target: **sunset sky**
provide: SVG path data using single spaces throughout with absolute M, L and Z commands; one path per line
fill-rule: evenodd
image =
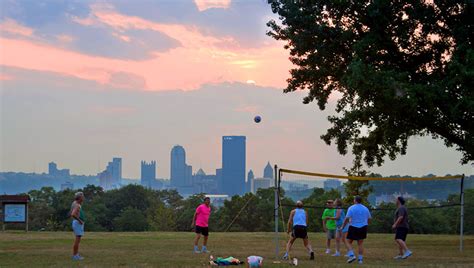
M 201 167 L 209 174 L 221 165 L 221 135 L 247 135 L 247 166 L 260 176 L 267 161 L 285 167 L 341 174 L 342 167 L 351 165 L 352 156 L 338 156 L 335 146 L 327 146 L 318 138 L 329 126 L 326 119 L 334 105 L 330 104 L 327 111 L 320 112 L 315 104 L 303 105 L 301 101 L 305 92 L 282 94 L 291 64 L 282 44 L 266 36 L 266 22 L 275 17 L 265 0 L 203 0 L 33 1 L 3 0 L 0 4 L 0 94 L 0 171 L 28 171 L 45 172 L 49 161 L 57 162 L 59 168 L 70 168 L 73 174 L 97 174 L 113 156 L 123 157 L 124 177 L 139 178 L 140 160 L 157 160 L 159 177 L 169 177 L 169 152 L 174 144 L 182 144 L 195 171 Z M 460 154 L 453 149 L 446 149 L 442 142 L 426 138 L 412 138 L 409 144 L 408 155 L 373 170 L 384 175 L 399 174 L 415 175 L 472 172 L 472 167 L 459 165 Z M 263 122 L 257 125 L 251 119 L 262 114 Z

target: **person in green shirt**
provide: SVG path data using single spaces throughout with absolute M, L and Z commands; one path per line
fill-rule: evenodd
M 324 211 L 322 215 L 322 222 L 323 228 L 326 233 L 327 237 L 326 244 L 326 254 L 330 254 L 330 249 L 331 239 L 335 239 L 336 233 L 336 221 L 328 218 L 334 218 L 335 216 L 336 211 L 334 208 L 334 204 L 333 200 L 327 200 L 326 204 L 327 208 Z

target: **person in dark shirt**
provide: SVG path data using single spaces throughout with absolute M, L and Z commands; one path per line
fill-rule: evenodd
M 405 206 L 405 199 L 401 196 L 396 199 L 397 209 L 395 212 L 394 219 L 394 223 L 392 227 L 395 231 L 395 241 L 399 248 L 399 254 L 393 259 L 405 259 L 411 256 L 412 252 L 408 248 L 405 241 L 408 233 L 409 228 L 408 219 L 408 211 Z

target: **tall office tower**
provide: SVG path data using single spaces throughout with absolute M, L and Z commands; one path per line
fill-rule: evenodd
M 156 179 L 156 161 L 150 161 L 152 162 L 148 163 L 145 161 L 141 161 L 141 185 L 148 188 L 152 188 L 153 184 Z
M 192 188 L 192 166 L 186 164 L 186 154 L 184 149 L 181 145 L 177 145 L 172 148 L 171 153 L 171 159 L 170 180 L 171 186 L 177 188 L 180 192 L 188 190 L 186 188 Z
M 225 194 L 232 195 L 241 195 L 245 193 L 246 187 L 246 182 L 245 178 L 246 174 L 246 136 L 224 136 L 222 139 L 222 163 L 223 189 Z

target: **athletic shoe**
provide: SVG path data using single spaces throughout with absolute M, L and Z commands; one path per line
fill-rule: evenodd
M 330 254 L 330 249 L 326 249 L 325 254 Z
M 288 260 L 289 256 L 287 251 L 282 258 L 284 260 Z
M 331 256 L 337 257 L 341 256 L 340 255 L 339 251 L 338 253 L 337 251 L 336 253 Z
M 314 252 L 311 252 L 310 255 L 310 260 L 314 260 L 315 259 Z
M 361 260 L 358 261 L 359 264 L 363 264 L 363 261 Z
M 347 259 L 347 263 L 351 263 L 355 261 L 357 258 L 354 256 L 350 256 L 348 260 Z
M 72 260 L 79 261 L 83 260 L 84 258 L 83 257 L 79 255 L 76 255 L 72 257 Z
M 402 259 L 406 259 L 412 255 L 412 252 L 410 251 L 406 251 L 404 255 L 403 254 Z
M 398 255 L 396 256 L 392 259 L 399 260 L 403 258 L 403 256 L 402 255 Z
M 201 252 L 202 253 L 209 253 L 211 252 L 206 249 L 208 248 L 203 248 Z

